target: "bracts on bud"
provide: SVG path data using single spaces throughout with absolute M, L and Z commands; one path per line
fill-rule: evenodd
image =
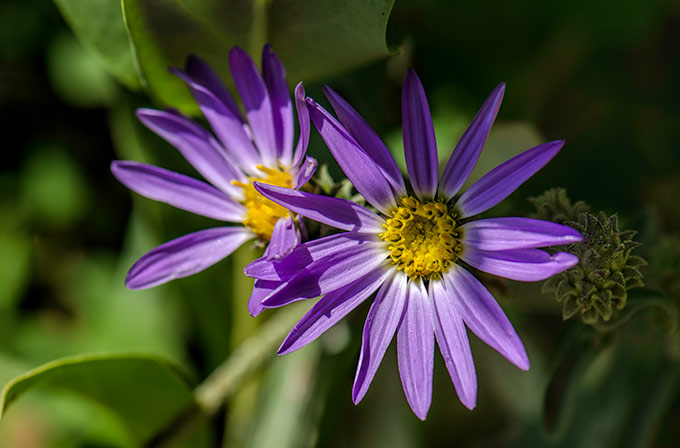
M 576 266 L 547 280 L 542 287 L 543 292 L 553 293 L 562 306 L 563 319 L 568 319 L 579 314 L 585 324 L 595 324 L 600 321 L 609 321 L 615 313 L 625 307 L 627 298 L 627 289 L 643 286 L 641 267 L 647 265 L 646 260 L 630 253 L 641 244 L 633 240 L 637 232 L 633 230 L 620 231 L 617 215 L 608 216 L 602 211 L 596 215 L 588 212 L 589 206 L 581 201 L 572 205 L 564 189 L 551 189 L 539 197 L 529 199 L 537 208 L 537 217 L 569 225 L 579 231 L 584 237 L 582 242 L 571 244 L 559 249 L 577 255 L 580 261 Z

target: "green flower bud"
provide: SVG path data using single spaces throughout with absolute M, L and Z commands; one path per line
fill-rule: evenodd
M 590 206 L 583 201 L 579 201 L 572 205 L 570 199 L 567 197 L 565 188 L 553 188 L 546 191 L 541 195 L 537 197 L 532 197 L 527 200 L 537 208 L 537 213 L 530 215 L 532 217 L 538 219 L 556 222 L 561 224 L 567 222 L 577 222 L 580 215 L 590 210 Z
M 585 237 L 582 242 L 559 247 L 560 251 L 570 252 L 578 256 L 580 261 L 576 266 L 547 280 L 542 287 L 543 292 L 553 293 L 562 306 L 564 320 L 580 314 L 584 323 L 595 324 L 600 320 L 609 321 L 616 311 L 625 308 L 628 289 L 643 286 L 641 267 L 647 265 L 645 259 L 631 254 L 632 250 L 641 244 L 633 240 L 637 232 L 633 230 L 620 231 L 617 215 L 608 216 L 601 212 L 597 216 L 586 211 L 590 208 L 584 202 L 580 201 L 572 205 L 567 197 L 565 189 L 552 189 L 537 198 L 530 199 L 539 211 L 535 216 L 569 225 L 579 231 Z M 576 213 L 576 220 L 572 219 Z M 551 248 L 555 251 L 559 248 Z

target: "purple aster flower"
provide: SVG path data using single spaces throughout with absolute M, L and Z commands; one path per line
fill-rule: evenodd
M 434 348 L 436 340 L 461 402 L 470 409 L 476 406 L 477 380 L 466 327 L 520 369 L 527 370 L 530 364 L 522 342 L 493 296 L 459 261 L 491 274 L 520 281 L 540 281 L 576 265 L 578 258 L 562 251 L 552 255 L 537 248 L 581 241 L 581 234 L 566 226 L 527 218 L 470 219 L 499 203 L 557 154 L 564 141 L 551 142 L 534 147 L 490 171 L 458 198 L 454 198 L 476 163 L 498 111 L 505 87 L 502 83 L 491 94 L 458 143 L 439 179 L 433 126 L 425 93 L 414 71 L 410 70 L 404 80 L 402 103 L 404 149 L 413 192 L 407 189 L 398 167 L 386 146 L 356 111 L 330 88 L 324 90 L 337 114 L 338 120 L 308 97 L 311 118 L 336 160 L 355 187 L 379 214 L 350 201 L 256 183 L 255 188 L 270 199 L 306 217 L 346 231 L 300 245 L 280 261 L 257 260 L 246 267 L 246 274 L 269 283 L 272 291 L 262 299 L 264 307 L 276 307 L 300 300 L 324 295 L 296 325 L 279 348 L 279 354 L 287 354 L 311 342 L 377 291 L 365 322 L 361 352 L 352 393 L 355 404 L 363 398 L 395 332 L 397 336 L 398 366 L 408 404 L 420 419 L 425 419 L 431 403 Z
M 233 47 L 229 55 L 231 72 L 246 113 L 247 121 L 242 115 L 234 99 L 211 68 L 202 60 L 193 56 L 188 58 L 184 71 L 170 69 L 186 82 L 215 135 L 176 112 L 141 109 L 136 112 L 142 123 L 177 148 L 184 157 L 209 183 L 157 167 L 132 161 L 113 161 L 111 168 L 117 179 L 136 193 L 209 218 L 242 225 L 210 228 L 186 235 L 158 246 L 141 257 L 128 272 L 125 284 L 132 289 L 144 289 L 199 272 L 225 258 L 246 241 L 256 238 L 269 243 L 264 259 L 277 259 L 290 252 L 300 241 L 293 218 L 287 209 L 261 196 L 253 187 L 253 181 L 297 189 L 309 181 L 316 168 L 316 161 L 306 155 L 310 126 L 304 90 L 300 82 L 295 90 L 296 107 L 301 132 L 297 145 L 293 150 L 294 128 L 293 108 L 283 66 L 268 44 L 262 51 L 262 75 L 251 58 L 241 48 Z

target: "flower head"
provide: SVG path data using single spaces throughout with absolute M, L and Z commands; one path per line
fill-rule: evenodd
M 189 234 L 160 245 L 141 257 L 131 268 L 126 279 L 127 287 L 134 289 L 148 288 L 199 272 L 226 257 L 246 241 L 254 238 L 270 243 L 265 253 L 266 259 L 280 259 L 299 243 L 299 236 L 289 211 L 259 194 L 252 185 L 256 182 L 297 189 L 310 179 L 316 167 L 316 161 L 306 155 L 310 125 L 304 90 L 300 82 L 295 91 L 296 106 L 300 129 L 299 141 L 293 151 L 294 127 L 293 108 L 283 66 L 269 46 L 263 48 L 261 74 L 250 57 L 238 47 L 232 48 L 229 57 L 231 72 L 246 113 L 246 120 L 232 96 L 212 69 L 198 57 L 189 56 L 184 70 L 170 69 L 186 82 L 215 135 L 176 112 L 141 109 L 136 112 L 140 121 L 179 150 L 184 157 L 209 183 L 157 167 L 132 161 L 114 161 L 111 167 L 113 174 L 130 189 L 146 197 L 213 219 L 242 225 L 212 228 Z
M 544 283 L 542 291 L 553 293 L 558 301 L 562 303 L 562 312 L 564 321 L 578 314 L 585 324 L 596 324 L 609 321 L 615 314 L 626 306 L 629 289 L 643 286 L 641 267 L 647 266 L 645 258 L 633 255 L 630 252 L 641 244 L 633 239 L 637 232 L 633 230 L 620 231 L 617 215 L 606 216 L 601 210 L 597 215 L 586 212 L 579 214 L 576 222 L 567 222 L 570 226 L 578 230 L 584 237 L 583 241 L 570 244 L 561 249 L 579 256 L 580 262 L 576 266 L 553 277 Z
M 470 410 L 476 406 L 477 380 L 466 328 L 524 371 L 530 367 L 525 348 L 499 305 L 485 288 L 460 262 L 499 276 L 522 281 L 540 281 L 576 265 L 578 257 L 561 251 L 552 255 L 536 248 L 578 242 L 582 236 L 571 228 L 554 223 L 522 218 L 470 219 L 500 202 L 558 153 L 563 141 L 544 143 L 513 158 L 486 174 L 458 199 L 453 199 L 474 167 L 497 114 L 505 87 L 502 83 L 492 93 L 461 138 L 439 179 L 434 131 L 424 90 L 414 71 L 410 70 L 404 80 L 402 103 L 404 153 L 413 191 L 407 189 L 396 162 L 385 145 L 353 108 L 328 87 L 325 92 L 337 114 L 337 120 L 309 97 L 311 118 L 338 163 L 358 191 L 379 213 L 340 198 L 330 198 L 256 182 L 255 188 L 270 199 L 295 212 L 346 232 L 301 244 L 279 262 L 259 260 L 246 267 L 246 274 L 271 284 L 271 292 L 262 298 L 265 307 L 275 307 L 325 294 L 295 326 L 278 350 L 280 354 L 290 353 L 312 341 L 377 291 L 365 323 L 361 353 L 352 393 L 355 404 L 362 399 L 396 331 L 399 370 L 408 403 L 419 418 L 425 419 L 431 403 L 434 348 L 436 339 L 460 400 Z

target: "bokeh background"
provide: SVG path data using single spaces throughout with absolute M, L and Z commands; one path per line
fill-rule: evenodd
M 568 142 L 558 157 L 490 214 L 525 215 L 533 210 L 527 199 L 551 187 L 565 187 L 573 201 L 586 200 L 597 212 L 618 213 L 622 228 L 637 229 L 643 246 L 635 252 L 649 259 L 645 283 L 662 305 L 640 311 L 611 333 L 598 335 L 579 321 L 562 322 L 559 304 L 537 286 L 485 278 L 526 344 L 532 364 L 531 371 L 522 373 L 471 335 L 479 382 L 478 409 L 469 412 L 459 403 L 440 357 L 436 361 L 433 405 L 426 423 L 420 422 L 410 412 L 399 383 L 394 347 L 390 348 L 365 400 L 354 407 L 350 395 L 366 305 L 310 347 L 274 361 L 249 379 L 208 428 L 209 446 L 309 447 L 676 447 L 680 441 L 680 340 L 673 328 L 680 284 L 680 28 L 680 3 L 666 0 L 469 2 L 442 0 L 397 0 L 387 21 L 387 42 L 392 50 L 308 69 L 294 64 L 294 44 L 282 49 L 281 57 L 305 83 L 309 95 L 322 101 L 321 87 L 328 83 L 356 107 L 401 159 L 400 88 L 406 68 L 414 67 L 426 88 L 434 119 L 441 161 L 445 161 L 479 106 L 500 81 L 508 83 L 504 103 L 473 178 L 517 153 L 543 141 L 565 138 Z M 273 312 L 253 320 L 244 307 L 251 285 L 240 271 L 259 251 L 249 246 L 199 275 L 146 291 L 127 291 L 124 286 L 124 274 L 137 257 L 161 242 L 213 224 L 209 221 L 133 195 L 114 179 L 108 168 L 113 159 L 140 160 L 193 175 L 190 167 L 172 147 L 143 127 L 133 117 L 136 107 L 179 106 L 122 70 L 118 74 L 76 27 L 68 1 L 3 0 L 0 6 L 0 119 L 3 153 L 0 175 L 0 383 L 47 362 L 71 355 L 131 352 L 150 354 L 181 364 L 195 382 L 204 378 Z M 67 388 L 35 387 L 18 398 L 0 422 L 0 447 L 136 446 L 118 415 L 101 402 Z M 120 23 L 120 2 L 97 2 L 91 22 Z M 311 151 L 338 180 L 341 174 L 313 129 Z M 120 380 L 129 386 L 130 407 L 143 398 L 144 381 L 132 376 Z M 112 27 L 99 29 L 124 54 L 130 43 Z M 179 52 L 194 42 L 168 43 Z M 191 112 L 185 91 L 180 105 Z M 225 59 L 229 47 L 215 46 Z M 308 24 L 311 36 L 324 31 Z

